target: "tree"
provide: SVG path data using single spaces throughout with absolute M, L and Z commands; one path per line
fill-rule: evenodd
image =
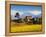
M 18 17 L 20 16 L 18 12 L 17 12 L 15 16 L 16 17 L 20 18 Z

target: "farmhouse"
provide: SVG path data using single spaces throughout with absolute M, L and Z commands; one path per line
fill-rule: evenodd
M 32 16 L 26 16 L 25 19 L 26 22 L 29 23 L 33 23 L 32 18 Z

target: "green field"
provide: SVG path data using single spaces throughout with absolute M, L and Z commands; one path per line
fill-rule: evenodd
M 42 25 L 36 24 L 37 25 L 33 24 L 30 24 L 30 25 L 23 23 L 18 24 L 14 23 L 11 23 L 11 32 L 23 32 L 27 31 L 28 32 L 29 31 L 34 32 L 41 31 L 42 27 Z

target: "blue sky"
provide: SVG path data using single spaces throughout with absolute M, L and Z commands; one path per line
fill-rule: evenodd
M 20 6 L 16 5 L 12 5 L 11 8 L 13 10 L 19 10 L 23 11 L 28 10 L 33 10 L 31 11 L 36 10 L 41 11 L 41 7 L 39 6 L 40 7 L 34 6 L 24 6 L 18 5 Z
M 24 5 L 26 6 L 22 5 L 11 5 L 11 15 L 15 16 L 14 15 L 18 12 L 21 16 L 22 15 L 30 14 L 32 16 L 36 16 L 41 15 L 41 6 L 28 6 Z

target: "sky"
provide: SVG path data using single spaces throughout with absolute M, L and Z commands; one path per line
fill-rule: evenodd
M 26 16 L 30 15 L 28 16 L 34 16 L 32 17 L 41 15 L 41 9 L 42 7 L 41 6 L 37 6 L 25 5 L 11 5 L 11 16 L 14 16 L 17 12 L 21 15 L 19 16 L 24 16 L 28 15 Z

